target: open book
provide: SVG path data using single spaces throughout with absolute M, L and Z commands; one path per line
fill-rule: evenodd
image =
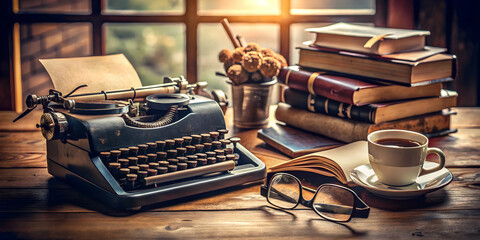
M 358 141 L 336 148 L 318 152 L 302 156 L 272 167 L 267 170 L 271 173 L 289 171 L 301 171 L 310 172 L 323 175 L 325 176 L 334 177 L 344 184 L 352 181 L 350 177 L 350 172 L 358 166 L 369 163 L 368 154 L 368 148 L 367 141 Z

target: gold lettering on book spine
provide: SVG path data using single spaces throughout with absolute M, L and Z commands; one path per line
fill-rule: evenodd
M 315 105 L 315 100 L 313 95 L 309 94 L 308 96 L 307 103 L 307 107 L 309 111 L 314 112 L 315 112 L 314 103 Z
M 320 75 L 322 73 L 320 72 L 315 72 L 311 74 L 308 80 L 307 85 L 308 92 L 313 95 L 317 95 L 316 94 L 314 90 L 314 83 L 316 79 L 316 77 Z
M 345 116 L 343 113 L 343 103 L 340 103 L 339 107 L 338 108 L 338 116 L 344 118 Z
M 325 109 L 325 113 L 328 114 L 328 103 L 329 99 L 326 99 L 324 105 Z
M 289 69 L 286 75 L 285 84 L 286 85 L 288 86 L 289 77 L 291 72 L 292 72 L 292 69 Z

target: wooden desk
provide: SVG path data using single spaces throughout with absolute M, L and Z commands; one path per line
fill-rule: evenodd
M 472 239 L 480 237 L 480 108 L 458 108 L 458 115 L 453 117 L 453 127 L 458 128 L 458 132 L 449 136 L 432 139 L 430 145 L 443 149 L 447 156 L 447 166 L 453 173 L 455 178 L 451 184 L 441 190 L 415 200 L 398 201 L 379 198 L 358 187 L 353 188 L 372 208 L 368 219 L 354 219 L 346 224 L 337 224 L 323 220 L 311 210 L 304 208 L 288 211 L 281 211 L 270 208 L 265 198 L 259 196 L 259 183 L 236 187 L 151 206 L 138 213 L 125 214 L 110 210 L 59 180 L 47 174 L 45 140 L 33 126 L 39 119 L 40 109 L 14 125 L 10 121 L 17 115 L 9 112 L 0 112 L 0 239 L 19 238 L 54 238 L 58 239 L 75 238 L 119 239 L 152 238 L 288 238 L 348 238 L 391 239 L 422 237 L 432 239 L 444 238 L 453 239 Z M 235 130 L 233 134 L 242 138 L 242 143 L 269 166 L 288 159 L 256 138 L 256 130 L 243 131 Z M 231 130 L 231 111 L 226 116 Z

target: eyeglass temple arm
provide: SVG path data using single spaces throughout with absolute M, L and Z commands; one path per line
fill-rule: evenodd
M 352 215 L 352 217 L 364 218 L 368 218 L 370 210 L 369 206 L 360 198 L 355 194 L 355 206 L 358 206 L 354 208 Z

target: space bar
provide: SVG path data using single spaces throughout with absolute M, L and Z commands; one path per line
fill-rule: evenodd
M 182 170 L 175 172 L 168 173 L 147 177 L 145 177 L 145 185 L 149 185 L 167 182 L 186 178 L 198 176 L 203 175 L 209 173 L 219 172 L 231 170 L 235 168 L 235 161 L 226 161 L 224 162 L 217 163 L 210 165 L 202 166 L 190 169 Z

